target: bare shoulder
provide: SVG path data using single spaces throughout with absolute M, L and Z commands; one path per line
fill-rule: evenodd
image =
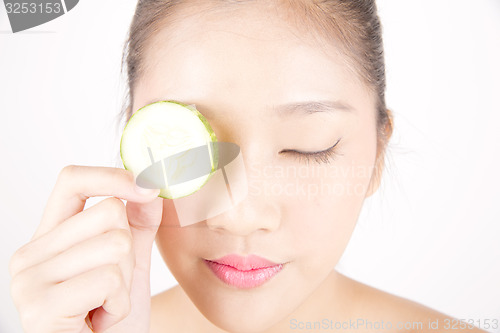
M 358 292 L 363 294 L 364 304 L 364 308 L 362 313 L 367 313 L 372 322 L 381 324 L 382 319 L 387 332 L 403 332 L 408 333 L 412 332 L 427 333 L 445 332 L 466 333 L 476 333 L 487 332 L 468 323 L 464 322 L 416 302 L 355 281 Z M 388 326 L 392 326 L 389 330 Z

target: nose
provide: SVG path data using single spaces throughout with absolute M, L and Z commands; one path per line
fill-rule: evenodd
M 216 123 L 214 128 L 220 141 L 233 142 L 238 145 L 241 150 L 241 162 L 243 165 L 243 169 L 238 169 L 238 173 L 232 175 L 237 177 L 245 177 L 248 188 L 248 192 L 243 199 L 232 205 L 232 207 L 219 214 L 206 219 L 206 224 L 209 229 L 238 236 L 247 236 L 255 232 L 273 232 L 279 228 L 281 219 L 281 214 L 279 200 L 275 200 L 269 192 L 263 191 L 267 183 L 262 171 L 262 166 L 268 164 L 272 158 L 272 153 L 266 153 L 262 148 L 265 140 L 262 136 L 257 138 L 252 132 L 251 128 L 247 122 L 245 126 L 226 127 L 223 129 L 218 129 Z M 236 133 L 227 130 L 227 128 L 241 128 L 248 129 L 248 131 Z M 231 177 L 228 178 L 231 184 Z M 229 184 L 229 188 L 233 185 Z
M 263 196 L 252 195 L 249 193 L 247 197 L 232 208 L 217 216 L 207 219 L 206 223 L 209 229 L 227 232 L 234 235 L 241 236 L 247 236 L 257 231 L 271 232 L 279 228 L 281 215 L 278 208 Z
M 244 171 L 237 174 L 237 177 L 245 177 L 248 188 L 248 192 L 244 198 L 222 213 L 218 215 L 206 219 L 206 223 L 209 229 L 225 232 L 239 236 L 247 236 L 257 231 L 270 232 L 277 230 L 280 224 L 281 216 L 279 201 L 274 198 L 266 192 L 261 190 L 266 186 L 267 182 L 261 171 L 261 164 L 256 162 L 264 158 L 261 149 L 258 145 L 246 144 L 248 145 L 241 145 L 242 161 Z

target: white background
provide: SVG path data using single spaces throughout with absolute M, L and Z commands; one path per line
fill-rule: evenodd
M 380 15 L 384 26 L 388 81 L 387 104 L 395 114 L 395 131 L 388 153 L 386 171 L 381 189 L 366 202 L 357 227 L 338 269 L 351 277 L 378 288 L 418 302 L 452 316 L 465 319 L 500 319 L 500 161 L 498 157 L 500 150 L 500 0 L 459 1 L 455 0 L 379 0 Z M 37 226 L 47 199 L 60 169 L 67 164 L 119 166 L 117 118 L 124 96 L 124 82 L 120 75 L 121 52 L 136 1 L 98 1 L 84 0 L 65 16 L 26 32 L 11 34 L 4 6 L 0 5 L 0 154 L 0 224 L 0 332 L 21 333 L 18 317 L 9 295 L 8 261 L 13 252 L 29 240 Z M 152 290 L 153 295 L 176 284 L 155 248 L 153 257 Z

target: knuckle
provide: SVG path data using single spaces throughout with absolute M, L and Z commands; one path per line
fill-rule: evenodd
M 9 266 L 8 264 L 9 272 L 12 279 L 19 271 L 20 271 L 23 266 L 24 268 L 24 263 L 28 260 L 26 259 L 27 253 L 26 248 L 24 245 L 23 247 L 17 250 L 12 256 L 9 261 Z
M 60 185 L 70 186 L 75 180 L 79 178 L 79 173 L 81 176 L 81 170 L 86 167 L 83 166 L 73 165 L 68 165 L 62 168 L 60 172 L 56 181 L 56 188 L 62 186 Z
M 24 329 L 28 332 L 35 332 L 34 328 L 37 326 L 36 323 L 39 322 L 41 317 L 39 316 L 38 311 L 32 307 L 24 307 L 24 308 L 20 310 L 20 319 Z
M 75 173 L 79 167 L 80 166 L 74 165 L 66 165 L 66 166 L 62 168 L 59 174 L 59 179 L 67 179 L 72 177 Z
M 47 316 L 47 313 L 42 313 L 46 307 L 47 302 L 44 301 L 44 297 L 45 291 L 41 289 L 31 288 L 34 286 L 28 286 L 28 281 L 31 285 L 34 280 L 25 274 L 21 274 L 15 277 L 11 280 L 10 290 L 12 301 L 18 312 L 21 324 L 25 332 L 39 332 L 43 326 L 42 323 Z
M 111 197 L 104 200 L 104 204 L 106 207 L 106 211 L 107 217 L 111 219 L 122 220 L 126 220 L 126 209 L 124 204 L 120 199 L 113 197 Z
M 106 283 L 108 285 L 109 289 L 115 290 L 121 288 L 123 284 L 123 278 L 122 273 L 120 269 L 117 265 L 108 265 L 105 269 L 103 273 L 103 279 Z
M 30 275 L 22 273 L 15 276 L 11 279 L 9 289 L 11 297 L 13 301 L 16 306 L 20 305 L 28 297 L 33 296 L 33 292 L 34 290 L 32 284 L 33 280 L 30 280 Z
M 18 263 L 19 261 L 17 257 L 19 257 L 18 256 L 15 252 L 9 260 L 8 267 L 8 268 L 11 279 L 14 277 L 18 270 Z
M 21 291 L 24 289 L 22 284 L 18 276 L 16 276 L 11 279 L 10 286 L 10 291 L 11 297 L 16 305 L 18 305 L 21 297 Z
M 132 238 L 130 234 L 127 230 L 120 229 L 116 229 L 110 232 L 109 231 L 109 236 L 110 248 L 120 257 L 131 253 L 132 249 Z

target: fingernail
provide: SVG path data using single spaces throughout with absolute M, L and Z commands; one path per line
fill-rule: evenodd
M 160 189 L 149 189 L 141 187 L 136 184 L 135 187 L 135 192 L 136 192 L 141 195 L 146 196 L 151 196 L 155 194 L 157 195 L 155 196 L 159 195 L 160 191 Z

